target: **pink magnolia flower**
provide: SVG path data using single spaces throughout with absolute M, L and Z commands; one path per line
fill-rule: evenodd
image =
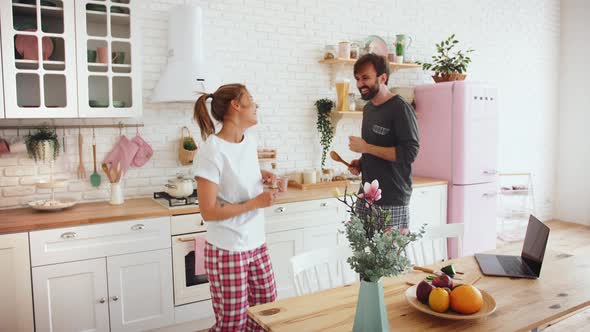
M 380 188 L 379 190 L 379 183 L 377 179 L 375 179 L 371 183 L 365 182 L 364 186 L 363 187 L 363 193 L 362 193 L 356 196 L 362 200 L 363 198 L 367 201 L 365 205 L 367 208 L 375 202 L 381 199 L 381 194 L 382 192 Z
M 386 235 L 390 233 L 395 229 L 397 229 L 397 227 L 393 226 L 391 226 L 384 231 L 384 235 Z M 404 234 L 402 235 L 407 235 L 409 233 L 409 229 L 407 228 L 401 228 L 403 229 L 399 229 L 399 233 Z

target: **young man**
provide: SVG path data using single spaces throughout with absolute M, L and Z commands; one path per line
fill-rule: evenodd
M 354 74 L 362 99 L 369 101 L 364 108 L 362 127 L 362 137 L 349 136 L 349 149 L 362 154 L 361 158 L 352 161 L 349 169 L 354 175 L 362 174 L 363 183 L 377 179 L 382 190 L 382 198 L 374 203 L 388 212 L 392 216 L 391 225 L 400 229 L 409 227 L 409 203 L 412 190 L 411 165 L 416 158 L 419 148 L 419 138 L 415 114 L 413 108 L 398 95 L 393 95 L 387 87 L 389 76 L 389 64 L 385 58 L 371 53 L 363 56 L 357 60 L 354 66 Z M 368 209 L 362 204 L 356 204 L 356 213 L 362 217 L 368 213 Z

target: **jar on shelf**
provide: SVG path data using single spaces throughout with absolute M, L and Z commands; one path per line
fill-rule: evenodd
M 338 58 L 345 59 L 350 59 L 351 46 L 350 42 L 346 41 L 343 41 L 339 43 L 338 54 Z
M 325 45 L 324 50 L 324 55 L 323 59 L 326 60 L 332 60 L 336 58 L 336 53 L 337 53 L 335 45 Z
M 356 111 L 355 97 L 354 93 L 349 93 L 348 96 L 348 111 Z
M 358 59 L 360 55 L 360 47 L 358 43 L 354 42 L 350 44 L 350 58 L 353 59 Z
M 322 169 L 321 182 L 331 182 L 332 180 L 333 173 L 332 169 Z

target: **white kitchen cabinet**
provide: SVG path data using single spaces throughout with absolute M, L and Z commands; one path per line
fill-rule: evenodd
M 167 249 L 154 251 L 107 257 L 108 285 L 110 316 L 111 332 L 126 331 L 143 331 L 173 324 L 174 320 L 171 250 Z
M 303 252 L 315 250 L 323 248 L 330 248 L 338 246 L 339 244 L 338 224 L 334 223 L 330 223 L 325 225 L 310 227 L 304 229 L 303 241 Z
M 80 117 L 132 117 L 140 115 L 142 107 L 141 88 L 141 72 L 139 64 L 139 23 L 137 18 L 139 0 L 114 1 L 110 0 L 104 0 L 99 3 L 95 1 L 76 0 L 76 39 L 78 50 L 77 62 L 78 82 L 78 101 Z M 97 54 L 96 60 L 89 59 L 88 52 L 94 54 L 95 50 Z M 106 50 L 106 55 L 101 59 L 100 50 Z
M 141 112 L 140 70 L 136 55 L 138 38 L 136 0 L 115 2 L 105 1 L 91 3 L 79 0 L 55 0 L 49 5 L 44 2 L 27 3 L 15 1 L 1 1 L 0 7 L 5 114 L 5 118 L 66 118 L 89 117 L 122 117 L 139 116 Z M 89 63 L 87 50 L 96 51 L 98 47 L 105 47 L 100 64 L 98 58 Z M 124 60 L 121 64 L 116 58 Z M 132 68 L 130 59 L 134 60 Z M 124 53 L 121 57 L 115 55 Z M 119 52 L 112 56 L 112 52 Z
M 410 201 L 410 229 L 413 231 L 417 231 L 423 224 L 432 225 L 439 225 L 446 224 L 447 216 L 447 184 L 441 185 L 420 187 L 414 188 Z
M 290 264 L 290 258 L 303 251 L 303 229 L 296 229 L 294 230 L 277 232 L 269 234 L 267 234 L 267 246 L 274 272 L 277 289 L 278 297 L 283 298 L 290 297 L 295 295 L 295 290 L 293 286 L 293 281 Z
M 0 332 L 25 331 L 34 331 L 33 318 L 33 310 L 30 265 L 28 233 L 18 233 L 14 234 L 0 235 L 0 299 Z
M 36 267 L 32 268 L 33 280 L 33 289 L 35 308 L 35 316 L 36 330 L 44 332 L 94 331 L 99 332 L 104 331 L 109 332 L 109 303 L 107 287 L 106 263 L 104 258 Z

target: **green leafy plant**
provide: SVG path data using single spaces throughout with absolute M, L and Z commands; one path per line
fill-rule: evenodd
M 471 58 L 467 56 L 475 50 L 469 49 L 465 51 L 454 51 L 454 47 L 460 42 L 455 39 L 455 34 L 452 34 L 451 36 L 435 45 L 439 54 L 432 56 L 432 63 L 426 63 L 416 62 L 422 65 L 423 70 L 432 70 L 440 76 L 454 74 L 460 74 L 464 73 L 471 62 Z
M 59 155 L 60 147 L 60 143 L 58 139 L 57 134 L 53 131 L 46 127 L 37 129 L 36 133 L 25 136 L 25 143 L 27 150 L 28 156 L 35 161 L 46 161 L 46 155 L 47 157 L 46 150 L 47 148 L 51 149 L 51 154 L 52 160 L 56 160 Z
M 316 101 L 315 105 L 317 109 L 317 129 L 321 136 L 320 141 L 322 148 L 322 152 L 321 167 L 324 168 L 327 155 L 330 149 L 334 134 L 333 129 L 330 118 L 331 111 L 334 106 L 334 102 L 332 100 L 325 98 Z
M 421 238 L 425 232 L 424 224 L 418 232 L 411 232 L 407 229 L 398 229 L 390 225 L 393 216 L 373 203 L 381 198 L 381 193 L 377 179 L 371 183 L 364 183 L 363 193 L 356 196 L 360 202 L 355 201 L 353 196 L 345 193 L 343 199 L 337 198 L 346 205 L 351 216 L 350 221 L 346 222 L 342 231 L 346 236 L 354 254 L 346 260 L 353 270 L 359 274 L 362 280 L 369 282 L 377 282 L 381 277 L 398 275 L 408 270 L 411 264 L 405 253 L 405 248 L 411 243 Z M 362 217 L 357 214 L 355 207 L 357 203 L 363 204 L 369 211 L 367 215 Z
M 190 151 L 193 151 L 197 149 L 197 146 L 194 140 L 190 137 L 185 137 L 183 143 L 183 148 Z

